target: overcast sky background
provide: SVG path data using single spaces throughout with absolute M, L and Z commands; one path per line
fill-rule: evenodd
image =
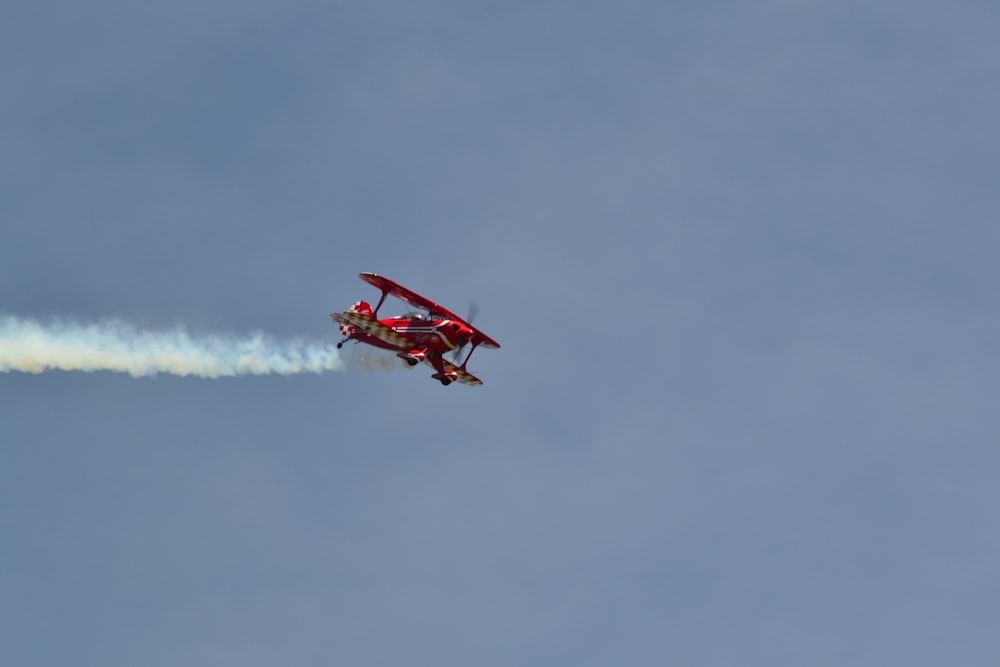
M 1000 245 L 1000 5 L 977 1 L 543 2 L 351 2 L 184 0 L 170 3 L 8 3 L 0 13 L 0 313 L 28 318 L 124 319 L 143 327 L 337 341 L 328 313 L 378 295 L 356 273 L 381 272 L 459 312 L 477 300 L 479 326 L 504 346 L 472 357 L 484 388 L 441 387 L 426 368 L 213 380 L 96 373 L 0 374 L 0 663 L 32 666 L 403 665 L 996 665 L 1000 655 L 1000 454 L 998 448 Z

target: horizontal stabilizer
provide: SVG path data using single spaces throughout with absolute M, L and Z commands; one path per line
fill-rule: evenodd
M 340 324 L 353 325 L 359 331 L 374 337 L 388 344 L 408 350 L 411 344 L 402 336 L 371 317 L 361 312 L 348 311 L 343 313 L 331 313 L 331 318 Z

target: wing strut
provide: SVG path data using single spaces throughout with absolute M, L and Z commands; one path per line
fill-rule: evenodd
M 382 288 L 381 291 L 382 292 L 381 297 L 373 312 L 372 318 L 377 319 L 378 311 L 383 304 L 387 297 L 389 293 L 389 289 Z
M 466 371 L 466 366 L 468 362 L 475 350 L 479 343 L 475 341 L 471 343 L 471 348 L 468 354 L 462 364 L 459 368 L 463 371 Z

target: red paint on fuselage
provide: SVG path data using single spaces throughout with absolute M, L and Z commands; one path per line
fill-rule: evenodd
M 471 328 L 460 322 L 444 319 L 417 319 L 405 317 L 391 317 L 377 320 L 380 324 L 392 330 L 406 340 L 407 344 L 400 347 L 359 330 L 355 330 L 350 337 L 370 345 L 389 350 L 406 352 L 415 349 L 442 354 L 449 352 L 470 341 L 473 333 Z

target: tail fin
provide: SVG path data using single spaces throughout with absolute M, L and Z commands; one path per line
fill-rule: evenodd
M 372 307 L 366 301 L 357 301 L 347 312 L 357 313 L 365 316 L 371 318 L 373 313 Z M 340 323 L 339 328 L 343 336 L 348 337 L 356 330 L 355 326 L 350 324 Z

